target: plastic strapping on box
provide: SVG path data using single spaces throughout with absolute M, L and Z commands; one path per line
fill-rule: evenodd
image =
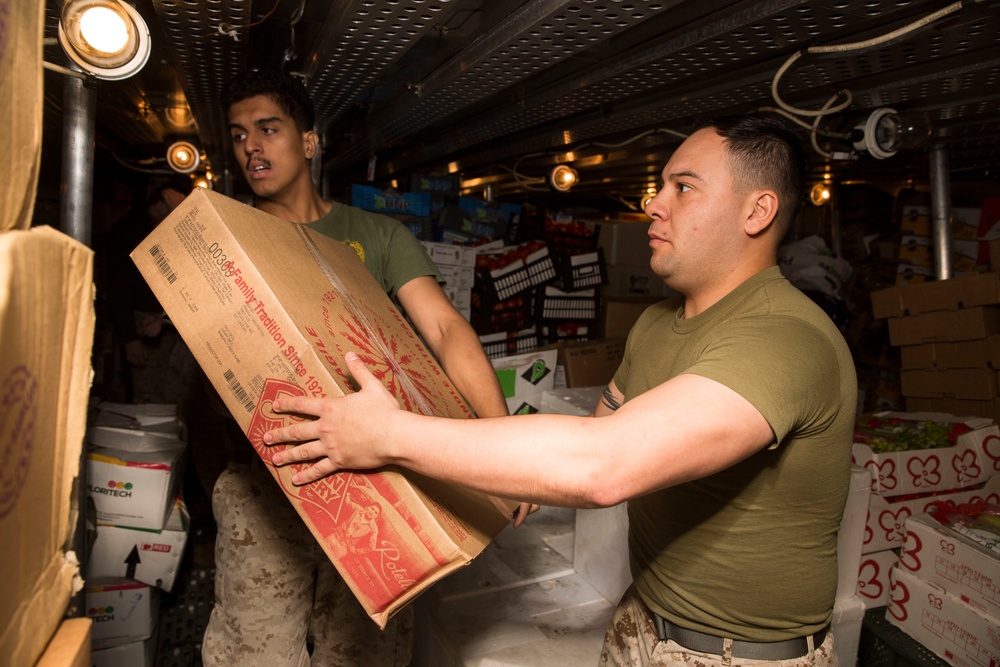
M 369 338 L 399 381 L 403 391 L 407 392 L 423 415 L 435 415 L 427 400 L 417 389 L 414 383 L 398 363 L 383 340 L 370 334 Z M 348 295 L 348 291 L 302 225 L 295 225 L 296 230 L 320 269 L 334 290 L 343 297 Z M 341 299 L 349 311 L 369 334 L 376 330 L 363 311 L 357 305 L 353 298 L 348 297 Z

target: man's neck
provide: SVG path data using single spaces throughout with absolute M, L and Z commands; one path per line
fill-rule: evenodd
M 290 222 L 302 224 L 310 223 L 323 217 L 331 209 L 331 203 L 323 199 L 319 192 L 311 185 L 303 192 L 287 194 L 283 196 L 256 199 L 256 207 L 265 212 Z

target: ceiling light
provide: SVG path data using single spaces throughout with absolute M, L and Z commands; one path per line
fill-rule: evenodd
M 890 108 L 879 108 L 874 111 L 865 122 L 858 124 L 854 129 L 854 148 L 859 151 L 866 151 L 877 159 L 884 159 L 894 156 L 898 150 L 905 150 L 919 147 L 930 137 L 931 129 L 929 120 L 925 114 L 918 113 L 900 114 Z
M 135 9 L 121 0 L 67 0 L 63 7 L 58 27 L 60 44 L 67 55 L 81 70 L 97 78 L 107 80 L 120 80 L 132 76 L 144 66 L 151 52 L 150 34 L 146 23 Z
M 566 192 L 578 182 L 579 178 L 577 171 L 567 165 L 561 164 L 555 167 L 550 174 L 549 180 L 553 188 L 561 192 Z
M 170 167 L 175 171 L 185 174 L 189 174 L 196 170 L 200 163 L 200 156 L 199 152 L 193 144 L 187 141 L 177 141 L 168 148 L 167 155 L 167 161 Z
M 811 203 L 816 206 L 821 206 L 828 202 L 831 196 L 829 186 L 825 183 L 817 183 L 810 189 L 809 198 Z

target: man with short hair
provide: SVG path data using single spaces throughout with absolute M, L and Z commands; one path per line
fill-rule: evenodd
M 409 663 L 413 638 L 413 610 L 404 608 L 381 633 L 355 598 L 233 421 L 228 421 L 233 459 L 213 490 L 213 509 L 218 527 L 216 550 L 216 601 L 202 646 L 205 665 L 238 665 L 242 667 L 381 665 L 398 667 Z M 495 372 L 469 323 L 456 311 L 439 284 L 440 276 L 423 247 L 398 221 L 324 199 L 312 183 L 309 162 L 319 150 L 313 108 L 303 84 L 290 76 L 268 70 L 242 73 L 228 84 L 222 94 L 235 155 L 259 209 L 290 222 L 304 224 L 351 247 L 389 296 L 395 298 L 464 398 L 481 418 L 508 414 Z M 363 517 L 370 541 L 377 530 L 378 512 L 368 509 Z M 515 518 L 516 528 L 532 508 L 524 504 Z
M 804 189 L 805 159 L 799 140 L 777 115 L 755 114 L 717 121 L 689 136 L 672 155 L 662 172 L 663 186 L 647 207 L 652 268 L 679 296 L 648 307 L 631 331 L 622 363 L 591 417 L 535 415 L 461 422 L 404 413 L 354 354 L 345 357 L 361 391 L 336 399 L 283 398 L 274 409 L 319 417 L 264 434 L 264 443 L 301 442 L 274 456 L 274 464 L 314 462 L 291 478 L 298 485 L 342 469 L 365 469 L 390 464 L 489 493 L 565 507 L 606 507 L 628 500 L 630 564 L 633 580 L 608 626 L 601 665 L 836 665 L 830 627 L 837 583 L 837 534 L 848 492 L 857 385 L 850 351 L 830 317 L 780 275 L 776 252 L 796 213 Z

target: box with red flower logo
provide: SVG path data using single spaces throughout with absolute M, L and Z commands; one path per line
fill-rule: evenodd
M 885 412 L 859 417 L 855 430 L 852 456 L 854 464 L 867 468 L 872 476 L 872 493 L 887 497 L 960 489 L 975 486 L 1000 471 L 1000 431 L 992 419 L 972 417 L 958 417 L 942 413 L 907 413 Z
M 944 504 L 954 506 L 965 503 L 982 502 L 1000 504 L 1000 475 L 993 475 L 983 484 L 970 489 L 889 497 L 874 494 L 870 496 L 862 553 L 870 553 L 902 546 L 905 535 L 905 522 L 909 517 L 930 511 L 935 505 Z
M 865 603 L 867 609 L 884 606 L 888 603 L 890 588 L 890 572 L 898 561 L 898 554 L 896 549 L 888 549 L 862 555 L 858 573 L 857 594 Z
M 891 591 L 885 618 L 946 662 L 957 667 L 994 667 L 1000 663 L 1000 628 L 996 620 L 978 611 L 944 589 L 912 574 L 902 567 L 893 567 L 890 573 Z
M 474 417 L 469 406 L 399 311 L 350 248 L 303 225 L 289 223 L 217 193 L 197 189 L 133 251 L 132 258 L 235 419 L 293 506 L 371 617 L 380 627 L 430 585 L 470 562 L 508 523 L 513 504 L 392 468 L 366 474 L 345 471 L 299 487 L 289 480 L 301 465 L 273 467 L 272 455 L 286 446 L 268 447 L 262 443 L 263 432 L 293 422 L 297 417 L 274 412 L 271 406 L 280 396 L 338 397 L 354 390 L 342 357 L 349 351 L 356 352 L 407 411 L 460 419 Z
M 989 507 L 995 513 L 1000 507 L 979 502 L 956 507 L 946 511 L 936 511 L 909 517 L 905 524 L 906 534 L 898 566 L 914 576 L 941 587 L 967 604 L 995 619 L 1000 619 L 1000 549 L 995 546 L 1000 540 L 1000 518 L 993 514 L 989 530 L 977 530 L 971 522 L 972 529 L 966 531 L 968 535 L 985 534 L 994 548 L 959 533 L 950 526 L 959 524 L 946 515 L 956 514 L 973 518 L 982 508 Z

